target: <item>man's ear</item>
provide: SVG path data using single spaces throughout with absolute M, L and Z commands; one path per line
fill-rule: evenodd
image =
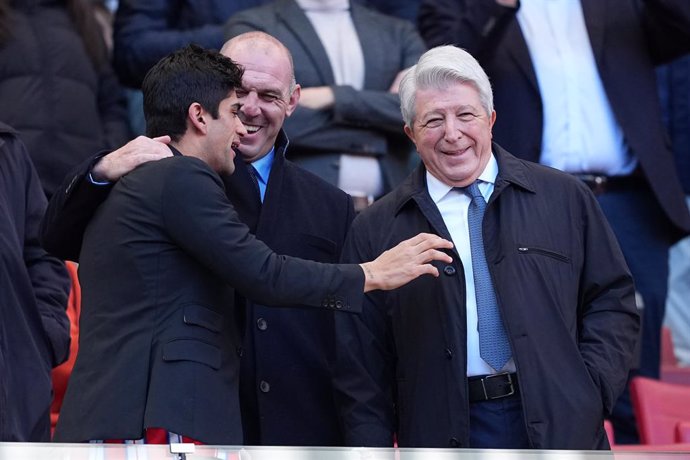
M 188 111 L 187 118 L 188 123 L 195 129 L 200 131 L 205 134 L 207 130 L 206 118 L 208 114 L 200 104 L 196 102 L 189 105 Z
M 301 86 L 297 83 L 289 99 L 286 112 L 286 116 L 290 116 L 294 111 L 298 105 L 301 93 Z
M 408 137 L 415 145 L 416 147 L 416 142 L 414 133 L 412 129 L 406 123 L 404 126 L 404 131 L 405 133 Z

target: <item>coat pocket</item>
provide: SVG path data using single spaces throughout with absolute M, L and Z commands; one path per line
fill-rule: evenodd
M 216 333 L 220 332 L 223 324 L 223 316 L 207 308 L 197 305 L 190 305 L 183 308 L 183 320 L 185 324 L 202 327 Z
M 569 263 L 570 261 L 570 257 L 553 250 L 540 247 L 519 244 L 517 248 L 518 253 L 522 255 L 541 255 L 553 258 L 562 262 Z
M 221 353 L 219 348 L 215 346 L 198 340 L 190 339 L 176 339 L 164 344 L 162 357 L 164 361 L 168 362 L 183 361 L 190 361 L 204 364 L 216 370 L 220 369 L 221 361 Z

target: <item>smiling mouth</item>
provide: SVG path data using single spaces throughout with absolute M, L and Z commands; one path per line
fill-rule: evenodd
M 450 150 L 446 150 L 442 152 L 446 155 L 453 156 L 463 155 L 461 154 L 465 153 L 469 148 L 470 147 L 464 147 L 462 148 L 457 148 Z
M 261 126 L 245 124 L 245 128 L 248 134 L 252 134 L 258 132 L 261 128 Z

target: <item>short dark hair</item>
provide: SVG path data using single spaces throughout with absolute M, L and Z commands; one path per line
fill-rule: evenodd
M 142 84 L 144 111 L 147 127 L 146 132 L 150 138 L 169 134 L 173 141 L 178 141 L 186 133 L 186 119 L 189 106 L 197 101 L 214 119 L 218 117 L 218 108 L 221 101 L 227 98 L 234 89 L 241 87 L 242 69 L 230 59 L 214 50 L 209 50 L 193 44 L 176 51 L 162 59 L 149 70 Z

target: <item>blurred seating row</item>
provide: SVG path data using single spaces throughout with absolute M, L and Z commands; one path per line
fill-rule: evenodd
M 660 381 L 643 377 L 635 377 L 631 383 L 631 398 L 637 421 L 641 444 L 631 445 L 616 444 L 611 424 L 607 421 L 605 426 L 613 451 L 634 451 L 638 452 L 663 451 L 690 452 L 690 367 L 680 367 L 673 350 L 673 342 L 670 330 L 666 327 L 662 331 L 662 363 Z

